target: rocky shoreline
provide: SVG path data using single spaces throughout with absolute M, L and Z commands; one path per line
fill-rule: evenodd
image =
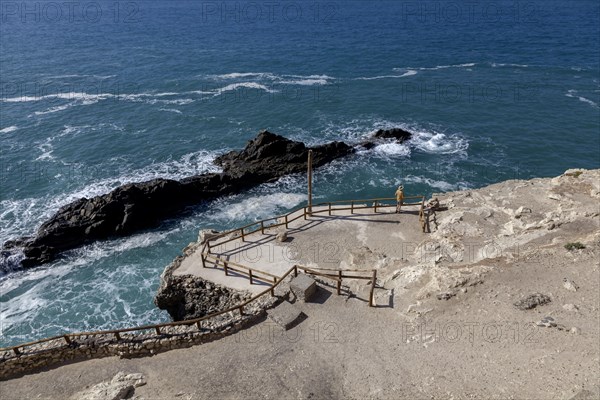
M 179 266 L 184 257 L 179 255 L 161 274 L 159 288 L 155 297 L 154 302 L 157 307 L 168 312 L 173 321 L 180 321 L 198 318 L 233 307 L 251 298 L 251 294 L 247 292 L 234 290 L 203 279 L 199 277 L 190 275 L 175 276 L 171 273 Z
M 341 142 L 334 142 L 310 148 L 303 144 L 263 130 L 240 151 L 232 151 L 217 158 L 214 163 L 223 169 L 223 173 L 210 173 L 188 177 L 178 181 L 160 178 L 144 182 L 123 185 L 106 194 L 90 198 L 82 198 L 62 207 L 47 221 L 43 223 L 33 237 L 22 237 L 4 243 L 0 266 L 6 270 L 14 268 L 9 260 L 19 259 L 19 266 L 27 268 L 53 261 L 63 252 L 96 241 L 125 236 L 158 226 L 161 222 L 184 212 L 188 207 L 226 195 L 237 193 L 264 183 L 272 182 L 288 174 L 302 173 L 306 171 L 308 150 L 313 151 L 313 167 L 319 167 L 355 152 L 356 147 L 371 148 L 381 141 L 388 140 L 403 142 L 411 138 L 411 133 L 398 128 L 387 130 L 379 130 L 369 139 L 354 146 Z
M 543 389 L 549 398 L 569 397 L 556 394 L 588 390 L 598 377 L 598 282 L 600 170 L 570 170 L 557 177 L 502 182 L 474 190 L 438 194 L 441 202 L 447 209 L 439 213 L 437 223 L 426 236 L 403 229 L 403 241 L 415 245 L 399 257 L 396 237 L 369 227 L 361 235 L 357 226 L 342 235 L 338 225 L 313 227 L 310 240 L 323 240 L 337 234 L 345 254 L 338 262 L 340 267 L 353 268 L 376 265 L 378 270 L 378 309 L 367 308 L 353 293 L 360 295 L 365 283 L 343 283 L 348 296 L 332 296 L 324 303 L 301 304 L 308 318 L 288 336 L 259 336 L 275 331 L 261 323 L 266 312 L 289 294 L 284 281 L 273 297 L 266 295 L 244 307 L 244 315 L 232 311 L 203 322 L 200 327 L 179 325 L 136 334 L 122 333 L 119 340 L 112 334 L 78 337 L 68 344 L 62 338 L 22 349 L 22 353 L 0 352 L 0 379 L 8 379 L 53 365 L 91 358 L 105 358 L 102 365 L 143 365 L 155 381 L 150 391 L 155 397 L 174 374 L 182 378 L 202 360 L 210 369 L 252 363 L 253 354 L 268 354 L 269 361 L 260 372 L 265 377 L 296 361 L 300 354 L 311 354 L 307 361 L 336 368 L 348 359 L 357 367 L 342 377 L 346 383 L 379 371 L 382 360 L 394 370 L 385 385 L 397 384 L 397 375 L 406 371 L 404 365 L 414 365 L 442 382 L 437 398 L 451 392 L 471 398 L 489 398 L 491 391 L 475 382 L 498 376 L 495 384 L 511 397 L 529 397 Z M 198 248 L 209 233 L 204 231 L 196 243 L 192 243 L 164 270 L 156 302 L 177 320 L 196 317 L 246 298 L 244 292 L 220 289 L 215 284 L 188 276 L 172 276 L 184 258 Z M 465 390 L 463 380 L 454 385 L 444 378 L 447 372 L 430 367 L 441 363 L 456 369 L 462 375 L 476 379 Z M 53 376 L 72 368 L 66 364 L 58 370 L 23 377 L 23 387 L 46 374 Z M 164 352 L 216 340 L 224 340 L 207 349 L 200 346 L 184 352 Z M 340 353 L 338 344 L 354 343 L 353 352 L 345 352 L 339 363 L 331 363 Z M 93 370 L 101 360 L 77 365 L 77 372 Z M 313 327 L 336 327 L 316 340 Z M 215 373 L 205 387 L 224 384 L 222 376 Z M 359 384 L 351 388 L 358 397 L 369 397 Z M 225 336 L 247 327 L 250 336 Z M 158 354 L 140 361 L 112 359 L 107 357 L 133 358 Z M 291 385 L 301 385 L 307 377 L 290 379 Z M 410 385 L 423 382 L 419 376 L 411 378 Z M 300 247 L 303 239 L 297 234 L 294 243 Z M 310 379 L 314 370 L 302 368 Z M 289 352 L 291 340 L 297 352 Z M 354 240 L 363 241 L 364 247 L 358 246 Z M 552 356 L 550 364 L 541 362 Z

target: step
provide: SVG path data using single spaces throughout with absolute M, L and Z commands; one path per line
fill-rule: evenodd
M 297 307 L 286 301 L 284 301 L 276 307 L 267 311 L 268 318 L 282 327 L 287 330 L 294 326 L 301 318 L 306 318 L 305 314 Z

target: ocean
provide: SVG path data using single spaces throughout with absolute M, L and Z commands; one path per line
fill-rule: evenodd
M 314 172 L 315 201 L 391 197 L 400 182 L 408 195 L 476 188 L 503 180 L 555 176 L 570 168 L 600 168 L 600 7 L 596 0 L 492 1 L 190 1 L 168 0 L 56 2 L 52 1 L 0 1 L 0 149 L 1 153 L 0 242 L 31 233 L 60 207 L 78 198 L 103 194 L 122 184 L 162 177 L 177 179 L 195 174 L 220 171 L 211 161 L 222 152 L 241 148 L 263 128 L 312 145 L 338 140 L 356 144 L 378 128 L 401 127 L 415 134 L 407 144 L 385 144 L 334 162 Z M 293 209 L 306 203 L 306 177 L 299 175 L 198 206 L 189 216 L 168 220 L 158 228 L 124 238 L 96 243 L 67 253 L 59 260 L 31 270 L 14 270 L 0 276 L 0 347 L 66 332 L 123 327 L 169 320 L 152 302 L 162 270 L 203 228 L 227 229 Z

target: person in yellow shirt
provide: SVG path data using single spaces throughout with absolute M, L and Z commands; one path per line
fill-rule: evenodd
M 399 185 L 397 190 L 395 194 L 397 202 L 396 213 L 400 213 L 402 205 L 403 205 L 404 193 L 404 189 L 403 185 Z

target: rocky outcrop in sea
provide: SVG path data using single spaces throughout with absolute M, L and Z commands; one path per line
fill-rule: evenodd
M 90 198 L 82 198 L 59 209 L 50 219 L 43 223 L 33 237 L 22 237 L 6 242 L 3 247 L 1 265 L 3 269 L 12 269 L 11 263 L 18 263 L 23 267 L 32 267 L 52 261 L 65 251 L 96 241 L 125 236 L 146 229 L 156 227 L 163 221 L 184 212 L 188 207 L 226 195 L 240 192 L 264 183 L 275 181 L 285 175 L 306 172 L 308 151 L 313 150 L 313 167 L 317 168 L 354 152 L 356 147 L 342 142 L 333 142 L 309 148 L 304 143 L 291 140 L 267 131 L 261 131 L 243 150 L 229 152 L 217 158 L 214 163 L 222 167 L 223 173 L 211 173 L 193 176 L 181 180 L 159 179 L 123 185 L 106 194 Z M 372 148 L 380 140 L 394 140 L 401 142 L 410 139 L 411 133 L 400 129 L 378 130 L 370 139 L 358 145 L 367 148 Z

